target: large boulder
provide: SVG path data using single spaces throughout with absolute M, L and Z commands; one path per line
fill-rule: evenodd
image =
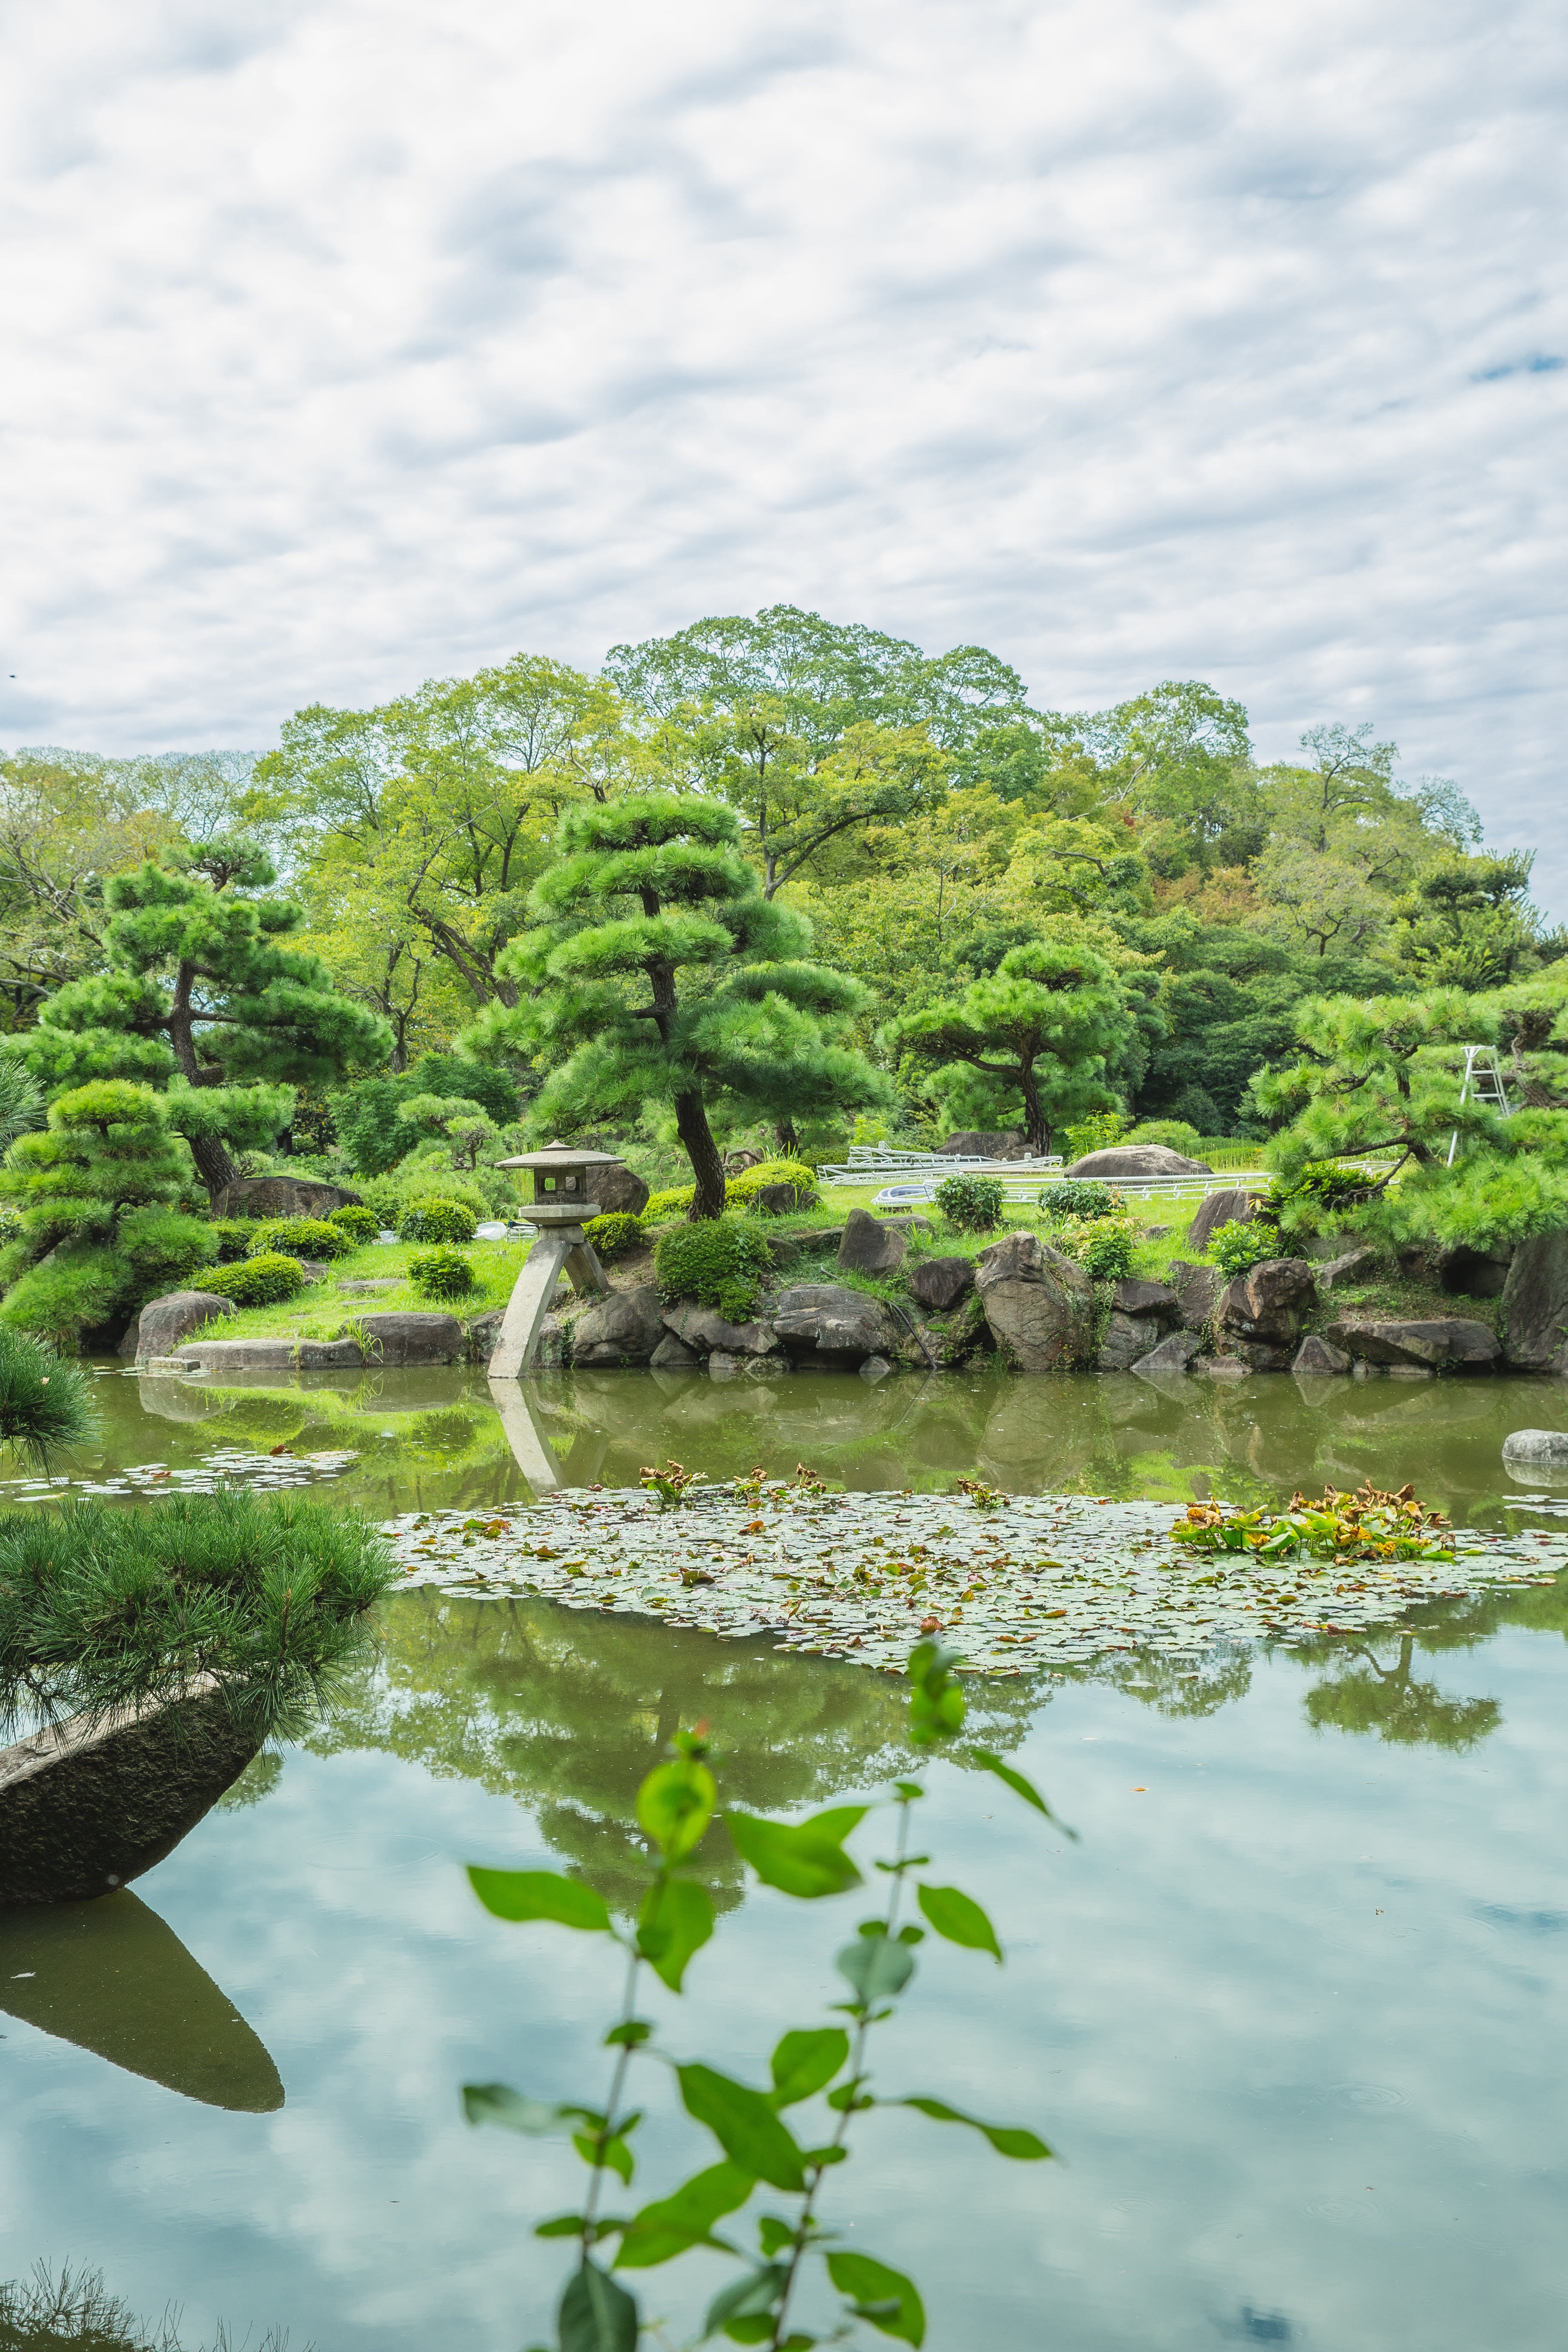
M 1095 1359 L 1095 1369 L 1101 1371 L 1128 1370 L 1156 1347 L 1160 1338 L 1160 1325 L 1150 1318 L 1114 1310 L 1106 1324 Z
M 1116 1282 L 1112 1295 L 1113 1308 L 1119 1313 L 1134 1318 L 1155 1318 L 1173 1324 L 1180 1319 L 1181 1309 L 1177 1292 L 1169 1285 L 1146 1279 L 1124 1278 Z
M 1186 1244 L 1196 1255 L 1206 1253 L 1214 1233 L 1227 1223 L 1249 1223 L 1253 1219 L 1258 1195 L 1238 1187 L 1221 1190 L 1208 1194 L 1201 1204 L 1187 1231 Z
M 1568 1376 L 1568 1232 L 1558 1231 L 1533 1236 L 1516 1246 L 1502 1291 L 1501 1323 L 1504 1354 L 1510 1368 Z
M 233 1301 L 217 1294 L 193 1289 L 174 1291 L 147 1303 L 132 1321 L 120 1343 L 118 1353 L 134 1363 L 171 1354 L 178 1345 L 216 1318 L 231 1316 L 237 1311 Z
M 1394 1367 L 1413 1366 L 1429 1369 L 1489 1369 L 1501 1355 L 1497 1339 L 1486 1325 L 1468 1318 L 1455 1318 L 1339 1321 L 1328 1326 L 1327 1339 L 1335 1346 L 1361 1361 Z
M 1375 1271 L 1378 1261 L 1378 1253 L 1367 1245 L 1355 1245 L 1317 1266 L 1316 1279 L 1321 1291 L 1331 1291 L 1344 1285 L 1370 1279 Z
M 901 1265 L 907 1255 L 909 1244 L 903 1233 L 888 1227 L 863 1208 L 849 1211 L 836 1261 L 840 1271 L 871 1274 L 891 1273 Z
M 1221 1302 L 1219 1318 L 1222 1335 L 1271 1348 L 1293 1344 L 1299 1338 L 1303 1316 L 1317 1302 L 1314 1271 L 1308 1260 L 1288 1257 L 1262 1261 L 1227 1285 Z
M 1165 1376 L 1185 1376 L 1201 1346 L 1200 1335 L 1187 1330 L 1178 1330 L 1170 1333 L 1152 1349 L 1140 1357 L 1131 1368 L 1138 1377 L 1156 1382 Z
M 691 1353 L 703 1357 L 716 1350 L 737 1355 L 759 1357 L 779 1351 L 780 1341 L 767 1324 L 753 1319 L 741 1326 L 731 1323 L 715 1309 L 688 1300 L 664 1312 L 663 1323 Z
M 339 1207 L 363 1204 L 363 1196 L 355 1191 L 312 1180 L 279 1175 L 236 1179 L 217 1195 L 212 1213 L 218 1219 L 268 1219 L 300 1216 L 321 1219 Z
M 1343 1376 L 1351 1371 L 1352 1360 L 1347 1351 L 1335 1345 L 1320 1333 L 1310 1331 L 1301 1340 L 1290 1365 L 1291 1373 L 1300 1376 Z
M 1176 1295 L 1179 1319 L 1184 1328 L 1200 1332 L 1207 1328 L 1217 1309 L 1226 1287 L 1226 1277 L 1219 1268 L 1206 1265 L 1199 1265 L 1178 1260 L 1171 1265 L 1171 1282 Z
M 856 1366 L 871 1355 L 897 1358 L 908 1335 L 885 1303 L 867 1294 L 837 1285 L 808 1283 L 792 1286 L 779 1294 L 772 1306 L 771 1326 L 794 1360 Z
M 1092 1348 L 1093 1293 L 1089 1276 L 1070 1257 L 1042 1244 L 1033 1233 L 1014 1232 L 984 1251 L 976 1264 L 976 1285 L 986 1321 L 1000 1351 L 1014 1369 L 1028 1372 L 1065 1370 L 1087 1361 Z
M 600 1169 L 590 1172 L 592 1195 L 601 1213 L 626 1213 L 639 1217 L 650 1196 L 649 1186 L 634 1170 L 623 1165 Z
M 1207 1163 L 1188 1158 L 1166 1147 L 1148 1144 L 1112 1147 L 1089 1153 L 1070 1164 L 1064 1172 L 1068 1178 L 1114 1181 L 1120 1180 L 1155 1179 L 1214 1172 Z
M 144 1359 L 150 1367 L 183 1374 L 265 1370 L 287 1373 L 306 1370 L 360 1369 L 366 1358 L 357 1339 L 308 1339 L 283 1337 L 230 1340 L 199 1338 L 180 1347 L 171 1357 Z
M 947 1312 L 974 1287 L 974 1265 L 967 1257 L 945 1256 L 923 1261 L 914 1267 L 909 1278 L 910 1289 L 916 1301 L 931 1311 Z
M 464 1362 L 468 1352 L 463 1327 L 453 1315 L 436 1312 L 391 1312 L 374 1313 L 359 1318 L 357 1328 L 365 1336 L 364 1360 L 384 1367 Z
M 817 1207 L 821 1195 L 814 1189 L 801 1193 L 789 1182 L 776 1182 L 761 1186 L 752 1197 L 751 1206 L 759 1215 L 784 1216 Z
M 1555 1472 L 1568 1472 L 1568 1432 L 1529 1429 L 1513 1432 L 1504 1440 L 1502 1456 L 1505 1463 Z
M 1015 1160 L 1027 1158 L 1028 1150 L 1022 1131 L 1016 1129 L 1004 1131 L 964 1131 L 952 1134 L 936 1145 L 936 1151 L 943 1155 L 971 1159 Z
M 647 1365 L 665 1330 L 657 1285 L 650 1284 L 616 1291 L 590 1304 L 575 1319 L 572 1328 L 572 1358 L 575 1367 Z

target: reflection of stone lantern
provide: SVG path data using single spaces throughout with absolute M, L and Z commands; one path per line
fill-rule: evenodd
M 542 1151 L 512 1157 L 496 1163 L 499 1168 L 532 1171 L 534 1199 L 521 1213 L 539 1235 L 520 1274 L 489 1364 L 490 1379 L 516 1379 L 532 1363 L 541 1326 L 562 1272 L 583 1295 L 605 1294 L 610 1286 L 582 1225 L 600 1212 L 590 1195 L 594 1170 L 624 1165 L 616 1155 L 571 1148 L 554 1140 Z

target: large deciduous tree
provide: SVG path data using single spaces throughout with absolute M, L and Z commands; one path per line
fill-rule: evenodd
M 24 1047 L 30 1065 L 54 1093 L 96 1079 L 133 1079 L 167 1093 L 168 1123 L 184 1138 L 213 1200 L 237 1174 L 230 1149 L 268 1144 L 287 1126 L 294 1106 L 293 1086 L 332 1084 L 353 1067 L 379 1066 L 391 1045 L 386 1024 L 337 991 L 320 959 L 282 944 L 304 921 L 296 904 L 263 894 L 276 877 L 269 863 L 257 852 L 216 845 L 184 871 L 150 862 L 105 884 L 107 971 L 69 982 L 46 1002 Z
M 515 1006 L 491 1005 L 460 1043 L 468 1054 L 537 1055 L 550 1066 L 533 1111 L 543 1130 L 571 1133 L 601 1118 L 635 1117 L 647 1101 L 668 1103 L 695 1177 L 694 1220 L 722 1214 L 725 1177 L 708 1113 L 725 1098 L 776 1121 L 879 1101 L 887 1087 L 861 1056 L 837 1041 L 835 1026 L 862 1010 L 867 994 L 854 981 L 805 961 L 810 929 L 799 915 L 762 897 L 755 872 L 739 851 L 737 819 L 730 807 L 697 797 L 657 792 L 567 811 L 555 835 L 555 856 L 530 894 L 534 924 L 500 960 L 521 993 Z
M 1026 1140 L 1037 1156 L 1048 1154 L 1054 1129 L 1095 1109 L 1113 1107 L 1116 1097 L 1106 1082 L 1109 1066 L 1132 1039 L 1137 1020 L 1110 960 L 1084 943 L 1041 938 L 1008 950 L 992 975 L 973 982 L 957 994 L 890 1024 L 884 1034 L 889 1048 L 942 1068 L 958 1067 L 979 1081 L 984 1095 L 974 1104 L 1005 1113 L 1021 1103 Z

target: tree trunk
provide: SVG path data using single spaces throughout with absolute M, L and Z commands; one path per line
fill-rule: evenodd
M 1042 1159 L 1048 1152 L 1050 1137 L 1045 1119 L 1033 1064 L 1025 1064 L 1020 1072 L 1020 1086 L 1025 1107 L 1026 1143 L 1031 1156 Z
M 239 1171 L 222 1141 L 215 1137 L 187 1139 L 197 1171 L 208 1191 L 210 1204 L 216 1208 L 218 1196 L 227 1185 L 237 1180 Z
M 696 1184 L 695 1195 L 688 1213 L 689 1221 L 717 1220 L 723 1213 L 725 1192 L 721 1156 L 710 1129 L 700 1093 L 691 1089 L 674 1097 L 678 1132 L 692 1167 Z
M 775 1138 L 782 1156 L 794 1159 L 798 1153 L 798 1136 L 792 1119 L 784 1118 L 778 1121 L 775 1126 Z

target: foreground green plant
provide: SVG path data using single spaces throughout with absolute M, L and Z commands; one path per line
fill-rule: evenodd
M 996 1179 L 962 1172 L 944 1178 L 935 1188 L 934 1203 L 951 1226 L 963 1233 L 993 1231 L 1002 1223 L 1005 1197 L 1004 1184 Z
M 668 1297 L 692 1298 L 717 1310 L 731 1322 L 742 1322 L 751 1315 L 759 1285 L 772 1263 L 766 1243 L 753 1226 L 741 1220 L 712 1220 L 681 1225 L 661 1234 L 655 1244 L 655 1267 L 660 1291 Z
M 1204 1552 L 1254 1552 L 1269 1557 L 1308 1554 L 1352 1562 L 1369 1559 L 1436 1560 L 1452 1558 L 1455 1537 L 1445 1516 L 1422 1505 L 1408 1485 L 1393 1494 L 1365 1486 L 1354 1493 L 1327 1488 L 1320 1500 L 1310 1501 L 1298 1492 L 1285 1513 L 1264 1508 L 1229 1514 L 1220 1503 L 1194 1501 L 1172 1530 L 1172 1541 Z
M 1285 1254 L 1278 1227 L 1267 1220 L 1255 1218 L 1252 1222 L 1230 1221 L 1216 1227 L 1211 1235 L 1206 1255 L 1230 1278 L 1247 1273 L 1254 1265 Z
M 646 1465 L 639 1470 L 639 1483 L 645 1490 L 658 1498 L 661 1511 L 680 1508 L 706 1478 L 706 1473 L 686 1469 L 684 1465 L 670 1457 L 662 1470 L 654 1465 Z
M 711 1937 L 715 1918 L 708 1891 L 686 1873 L 718 1811 L 719 1795 L 703 1727 L 676 1736 L 671 1759 L 647 1774 L 637 1793 L 637 1819 L 651 1849 L 647 1887 L 634 1926 L 620 1927 L 594 1890 L 557 1873 L 469 1869 L 469 1879 L 485 1908 L 506 1921 L 550 1921 L 613 1939 L 627 1956 L 622 2011 L 604 2040 L 615 2055 L 605 2105 L 542 2102 L 497 2083 L 464 2087 L 467 2117 L 524 2134 L 569 2136 L 589 2175 L 578 2209 L 540 2224 L 536 2235 L 576 2240 L 579 2258 L 557 2308 L 557 2352 L 634 2352 L 648 2333 L 635 2296 L 615 2273 L 655 2267 L 700 2246 L 742 2263 L 742 2273 L 710 2300 L 700 2341 L 718 2336 L 787 2352 L 848 2339 L 858 2321 L 910 2346 L 924 2343 L 926 2318 L 916 2283 L 877 2257 L 847 2245 L 821 2211 L 829 2178 L 851 2158 L 855 2118 L 875 2107 L 900 2107 L 978 2131 L 1002 2157 L 1034 2162 L 1053 2153 L 1030 2129 L 983 2121 L 926 2094 L 879 2094 L 869 2064 L 869 2039 L 915 1978 L 915 1948 L 929 1931 L 1002 1963 L 1003 1950 L 985 1911 L 962 1890 L 917 1877 L 931 1858 L 912 1851 L 911 1811 L 925 1791 L 912 1780 L 893 1783 L 894 1851 L 874 1866 L 887 1878 L 886 1901 L 835 1958 L 850 1996 L 832 2011 L 848 2022 L 786 2030 L 771 2051 L 769 2088 L 761 2091 L 701 2061 L 684 2061 L 656 2046 L 654 2023 L 637 2013 L 644 1968 L 680 1994 L 688 1965 Z M 804 1901 L 843 1894 L 865 1883 L 845 1843 L 872 1808 L 852 1803 L 790 1825 L 728 1808 L 722 1817 L 741 1857 L 764 1884 Z M 668 2069 L 687 2114 L 713 2136 L 720 2159 L 628 2217 L 603 2211 L 607 2174 L 629 2188 L 637 2168 L 631 2142 L 643 2113 L 626 2104 L 631 2067 L 650 2059 Z M 911 1653 L 909 1738 L 921 1748 L 953 1742 L 966 1713 L 953 1651 L 926 1640 Z M 793 2311 L 809 2265 L 820 2261 L 843 2305 L 829 2337 L 794 2325 Z M 755 2254 L 745 2253 L 717 2224 L 747 2206 L 761 2184 L 784 2207 L 757 2215 Z M 1046 1800 L 1022 1775 L 989 1751 L 970 1748 L 966 1756 L 1049 1819 Z M 821 2097 L 829 2113 L 798 2138 L 783 2116 Z M 902 1916 L 910 1881 L 924 1926 Z M 619 2241 L 608 2268 L 600 2250 Z

